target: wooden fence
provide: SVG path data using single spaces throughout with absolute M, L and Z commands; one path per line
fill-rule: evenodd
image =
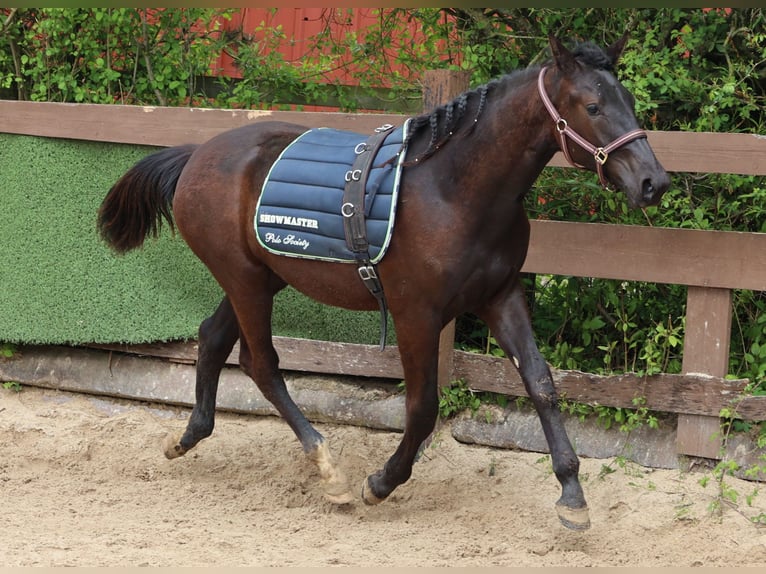
M 646 377 L 624 375 L 607 377 L 571 371 L 553 371 L 558 391 L 569 399 L 592 404 L 631 408 L 635 397 L 645 397 L 648 409 L 678 414 L 677 448 L 679 453 L 717 459 L 720 445 L 710 437 L 719 432 L 719 409 L 736 403 L 737 413 L 748 420 L 766 420 L 766 397 L 742 397 L 745 380 L 725 380 L 729 356 L 733 289 L 766 290 L 766 234 L 544 221 L 532 221 L 530 249 L 523 270 L 527 272 L 688 285 L 682 375 L 663 374 Z M 223 131 L 253 122 L 275 119 L 299 123 L 308 127 L 333 127 L 369 133 L 383 123 L 401 124 L 402 115 L 173 108 L 44 103 L 0 100 L 0 132 L 38 136 L 161 146 L 202 142 Z M 648 137 L 657 156 L 668 171 L 766 175 L 766 137 L 741 134 L 697 133 L 650 131 Z M 283 369 L 401 379 L 403 375 L 396 347 L 380 351 L 374 346 L 274 337 Z M 440 362 L 440 382 L 464 377 L 472 388 L 518 396 L 527 395 L 510 361 L 453 350 L 453 329 L 443 332 Z M 426 109 L 451 97 L 463 89 L 465 78 L 436 72 L 425 76 L 424 100 Z M 127 347 L 115 345 L 112 349 L 190 361 L 196 358 L 195 344 L 170 343 Z M 559 152 L 548 165 L 568 168 Z M 228 361 L 237 364 L 237 348 Z

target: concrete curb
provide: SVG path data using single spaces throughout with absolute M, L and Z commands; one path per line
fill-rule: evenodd
M 146 357 L 86 349 L 58 347 L 35 347 L 32 352 L 24 349 L 10 360 L 0 361 L 0 380 L 47 388 L 190 407 L 195 403 L 195 366 Z M 388 430 L 402 430 L 404 425 L 404 396 L 393 389 L 391 385 L 350 383 L 351 377 L 326 377 L 287 373 L 285 377 L 290 394 L 309 419 L 321 422 L 335 422 Z M 250 378 L 237 368 L 225 368 L 221 375 L 217 398 L 217 409 L 227 411 L 258 415 L 277 415 L 276 410 L 263 396 Z
M 190 407 L 194 404 L 195 366 L 155 358 L 88 349 L 51 346 L 24 348 L 10 360 L 0 360 L 0 381 L 16 381 L 22 384 L 68 391 Z M 331 376 L 286 372 L 285 377 L 291 396 L 311 421 L 348 424 L 383 430 L 403 431 L 405 404 L 403 394 L 391 383 L 353 377 Z M 677 456 L 675 445 L 675 416 L 668 415 L 657 430 L 642 427 L 628 434 L 616 428 L 604 429 L 591 421 L 580 422 L 576 417 L 565 417 L 565 427 L 578 455 L 593 458 L 623 457 L 646 467 L 671 469 L 689 467 L 689 459 Z M 466 413 L 449 422 L 452 435 L 461 442 L 492 447 L 549 453 L 538 417 L 533 411 L 510 406 L 504 409 L 494 406 L 483 406 L 480 412 L 473 415 Z M 257 415 L 277 415 L 276 411 L 247 376 L 237 368 L 225 368 L 221 376 L 217 405 L 218 410 Z M 743 468 L 765 465 L 766 449 L 759 449 L 746 436 L 735 436 L 727 441 L 726 457 L 737 462 Z M 763 473 L 756 479 L 766 481 Z M 742 478 L 753 478 L 737 473 Z

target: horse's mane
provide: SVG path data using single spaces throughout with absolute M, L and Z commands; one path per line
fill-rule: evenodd
M 403 165 L 413 165 L 423 161 L 432 155 L 463 127 L 461 123 L 471 100 L 477 101 L 473 121 L 459 133 L 464 136 L 470 134 L 475 127 L 484 109 L 489 92 L 501 84 L 509 84 L 525 72 L 535 69 L 539 70 L 540 66 L 513 71 L 476 88 L 465 92 L 450 102 L 436 108 L 430 112 L 414 117 L 410 121 L 407 135 L 403 144 L 404 148 L 413 137 L 430 125 L 431 137 L 427 148 L 415 158 L 404 162 Z M 614 72 L 614 63 L 604 50 L 590 41 L 577 43 L 571 51 L 575 59 L 584 65 L 595 69 Z
M 426 159 L 435 153 L 461 126 L 461 122 L 465 115 L 470 101 L 476 99 L 476 109 L 473 120 L 468 127 L 462 134 L 467 135 L 472 132 L 484 109 L 489 92 L 502 81 L 504 77 L 489 82 L 474 89 L 465 92 L 447 104 L 437 107 L 431 112 L 414 117 L 410 121 L 407 135 L 403 143 L 403 148 L 408 144 L 411 138 L 428 126 L 431 130 L 431 138 L 426 150 L 413 159 L 405 161 L 403 165 L 412 165 Z

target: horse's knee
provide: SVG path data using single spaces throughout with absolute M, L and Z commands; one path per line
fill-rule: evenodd
M 557 394 L 549 367 L 541 357 L 534 356 L 527 359 L 517 359 L 514 361 L 518 369 L 528 393 L 533 402 L 538 409 L 542 408 L 546 410 L 556 407 L 558 399 Z

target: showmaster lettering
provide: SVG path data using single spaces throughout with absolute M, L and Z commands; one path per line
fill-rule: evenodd
M 284 215 L 280 215 L 261 213 L 259 217 L 259 223 L 276 224 L 282 226 L 288 226 L 315 229 L 318 229 L 318 221 L 314 219 Z

